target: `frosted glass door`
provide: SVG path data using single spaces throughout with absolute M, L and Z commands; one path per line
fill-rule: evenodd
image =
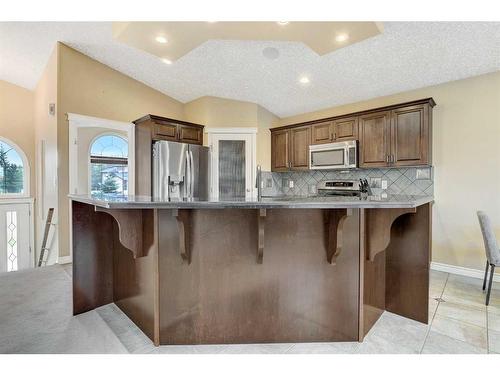
M 242 134 L 224 133 L 222 134 L 211 134 L 210 140 L 211 156 L 211 185 L 210 190 L 212 199 L 227 200 L 234 200 L 249 199 L 255 196 L 255 167 L 256 169 L 254 146 L 254 138 L 252 134 Z

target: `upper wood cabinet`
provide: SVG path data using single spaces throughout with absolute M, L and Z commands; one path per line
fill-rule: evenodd
M 333 131 L 333 140 L 337 141 L 358 140 L 358 117 L 348 117 L 339 119 L 333 121 L 332 125 Z
M 346 118 L 342 118 L 331 121 L 322 122 L 311 125 L 311 144 L 321 144 L 339 141 L 355 140 L 358 139 L 358 117 L 348 117 Z
M 381 111 L 359 116 L 359 132 L 360 136 L 359 149 L 359 167 L 382 167 L 387 166 L 389 159 L 388 157 L 390 148 L 389 142 L 390 134 L 390 111 Z
M 431 120 L 430 113 L 432 106 L 428 103 L 406 106 L 388 111 L 376 112 L 360 116 L 359 120 L 360 138 L 360 153 L 359 164 L 360 168 L 381 167 L 396 167 L 426 165 L 431 165 L 431 151 L 432 143 L 430 127 Z
M 359 168 L 394 167 L 432 165 L 432 108 L 436 105 L 432 98 L 424 99 L 335 117 L 271 129 L 272 145 L 272 171 L 279 171 L 307 169 L 309 164 L 308 144 L 319 144 L 352 140 L 359 140 Z
M 278 131 L 272 131 L 271 136 L 271 171 L 308 170 L 309 162 L 309 147 L 311 140 L 311 127 L 299 127 L 301 128 L 296 128 Z
M 333 121 L 326 121 L 328 122 L 323 122 L 311 125 L 311 133 L 312 137 L 311 142 L 313 144 L 319 144 L 328 143 L 332 142 L 333 138 Z
M 290 130 L 284 130 L 282 131 L 276 131 L 271 133 L 271 167 L 272 171 L 286 171 L 289 169 L 290 165 L 289 151 L 290 147 Z
M 303 127 L 299 128 L 294 128 L 290 130 L 290 165 L 291 169 L 296 170 L 307 170 L 309 167 L 309 148 L 311 137 L 311 131 L 310 127 Z
M 204 126 L 179 120 L 162 117 L 149 114 L 137 120 L 133 121 L 136 126 L 136 135 L 139 131 L 139 128 L 145 130 L 150 133 L 151 140 L 162 140 L 198 144 L 203 144 L 203 132 Z
M 429 116 L 429 105 L 425 104 L 396 109 L 391 112 L 391 161 L 392 165 L 397 166 L 424 165 L 430 163 L 431 139 L 429 128 L 430 119 Z

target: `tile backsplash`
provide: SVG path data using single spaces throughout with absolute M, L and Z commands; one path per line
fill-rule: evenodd
M 390 194 L 425 195 L 433 195 L 433 174 L 432 167 L 426 167 L 422 168 L 360 169 L 355 170 L 331 171 L 321 171 L 317 170 L 313 171 L 293 172 L 262 172 L 262 179 L 265 185 L 261 192 L 265 196 L 289 195 L 298 196 L 306 196 L 315 194 L 315 187 L 318 182 L 324 180 L 338 179 L 355 180 L 365 178 L 368 180 L 374 194 L 380 194 L 384 192 Z M 382 189 L 385 184 L 387 184 L 387 189 Z

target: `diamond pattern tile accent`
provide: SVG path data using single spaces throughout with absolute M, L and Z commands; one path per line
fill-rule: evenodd
M 370 180 L 370 177 L 376 178 L 380 178 L 387 181 L 388 187 L 385 193 L 392 194 L 425 195 L 433 195 L 433 180 L 416 180 L 416 168 L 391 168 L 389 169 L 377 168 L 371 169 L 362 169 L 346 171 L 314 171 L 292 172 L 263 172 L 263 177 L 271 175 L 273 180 L 273 188 L 268 188 L 263 190 L 263 194 L 272 196 L 277 195 L 298 195 L 305 196 L 310 194 L 310 186 L 315 185 L 319 182 L 324 180 L 339 179 L 356 179 L 365 178 Z M 294 188 L 290 188 L 285 185 L 286 180 L 294 180 Z M 379 188 L 380 193 L 384 191 Z

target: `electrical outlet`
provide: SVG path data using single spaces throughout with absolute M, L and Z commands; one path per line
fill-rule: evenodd
M 294 186 L 294 181 L 293 180 L 289 180 L 289 188 L 293 188 Z
M 273 182 L 272 178 L 267 178 L 266 181 L 266 187 L 268 188 L 272 188 L 273 184 Z
M 418 168 L 416 171 L 416 180 L 430 180 L 431 178 L 431 169 L 429 168 Z
M 370 180 L 370 187 L 373 188 L 381 188 L 382 180 L 380 177 L 371 177 Z
M 385 190 L 388 188 L 388 184 L 387 180 L 382 180 L 381 183 L 381 187 L 384 191 Z

